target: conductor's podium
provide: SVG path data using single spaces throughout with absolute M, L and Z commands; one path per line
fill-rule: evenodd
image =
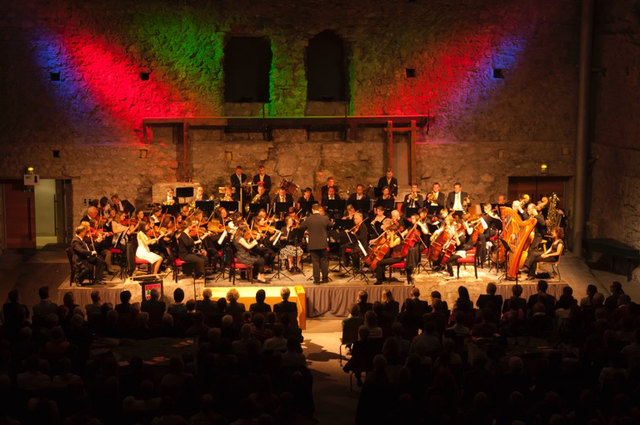
M 234 288 L 239 292 L 240 296 L 238 302 L 243 303 L 248 311 L 251 304 L 256 302 L 255 299 L 256 292 L 261 289 L 265 291 L 266 295 L 265 303 L 271 305 L 273 310 L 274 305 L 282 301 L 280 294 L 281 289 L 285 286 L 239 286 Z M 298 324 L 302 330 L 306 329 L 306 302 L 304 286 L 298 285 L 296 286 L 288 286 L 290 293 L 289 301 L 297 303 L 298 319 Z M 220 298 L 225 298 L 230 287 L 209 287 L 212 293 L 211 300 L 216 300 Z

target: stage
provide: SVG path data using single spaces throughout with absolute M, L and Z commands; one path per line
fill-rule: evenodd
M 501 275 L 494 270 L 479 268 L 477 280 L 471 266 L 460 269 L 460 278 L 451 278 L 441 273 L 426 270 L 414 275 L 414 285 L 407 285 L 405 276 L 398 271 L 394 271 L 392 282 L 377 286 L 372 284 L 376 280 L 368 274 L 369 282 L 359 279 L 353 279 L 352 275 L 337 269 L 337 263 L 331 265 L 335 271 L 330 273 L 330 283 L 315 285 L 310 279 L 310 267 L 305 266 L 304 274 L 281 272 L 279 277 L 272 275 L 269 280 L 269 284 L 251 283 L 238 277 L 234 287 L 226 274 L 215 279 L 197 280 L 182 275 L 176 284 L 171 273 L 157 275 L 162 279 L 163 297 L 168 306 L 173 300 L 173 291 L 179 287 L 185 292 L 185 301 L 191 299 L 202 299 L 202 292 L 205 287 L 211 289 L 213 299 L 224 297 L 230 288 L 235 287 L 240 292 L 240 299 L 247 307 L 255 301 L 256 290 L 263 289 L 268 293 L 266 302 L 272 305 L 280 301 L 280 291 L 282 287 L 289 287 L 291 292 L 290 301 L 298 303 L 299 323 L 304 326 L 307 318 L 314 318 L 329 315 L 340 317 L 346 317 L 360 290 L 366 290 L 369 295 L 369 302 L 381 301 L 382 291 L 388 288 L 392 291 L 394 298 L 402 303 L 410 294 L 411 289 L 415 286 L 421 290 L 421 298 L 431 302 L 430 295 L 432 291 L 439 291 L 452 308 L 457 297 L 457 288 L 463 284 L 469 291 L 471 299 L 475 301 L 479 295 L 485 293 L 487 282 L 495 282 L 497 286 L 497 293 L 508 299 L 515 281 L 500 281 Z M 120 302 L 119 297 L 121 291 L 128 290 L 132 293 L 132 302 L 140 302 L 142 298 L 141 286 L 135 279 L 141 279 L 145 275 L 135 275 L 123 281 L 117 278 L 107 280 L 106 285 L 92 286 L 70 286 L 68 277 L 58 288 L 58 302 L 61 303 L 65 292 L 70 291 L 74 294 L 75 302 L 83 307 L 91 302 L 90 295 L 93 290 L 99 290 L 103 301 L 114 305 Z M 557 298 L 561 295 L 566 282 L 549 280 L 548 293 Z M 536 292 L 536 281 L 520 281 L 525 299 Z

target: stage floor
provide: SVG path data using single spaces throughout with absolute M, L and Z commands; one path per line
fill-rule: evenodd
M 302 273 L 281 272 L 280 276 L 268 274 L 268 284 L 257 283 L 251 284 L 246 280 L 236 277 L 235 287 L 240 291 L 241 297 L 246 304 L 250 304 L 258 289 L 267 289 L 271 303 L 278 301 L 280 288 L 287 286 L 291 289 L 292 302 L 296 292 L 304 294 L 301 298 L 302 322 L 307 318 L 319 317 L 328 314 L 340 317 L 347 316 L 351 305 L 355 302 L 359 291 L 366 290 L 369 294 L 369 301 L 374 302 L 381 299 L 383 289 L 390 288 L 395 298 L 402 303 L 409 295 L 414 286 L 420 289 L 422 298 L 431 302 L 430 295 L 432 291 L 439 291 L 451 307 L 457 298 L 458 287 L 462 285 L 468 288 L 472 300 L 476 300 L 480 294 L 486 293 L 487 282 L 496 282 L 499 292 L 505 299 L 511 297 L 511 289 L 516 282 L 501 280 L 501 273 L 479 267 L 477 280 L 471 266 L 461 267 L 460 278 L 451 278 L 440 272 L 424 271 L 414 274 L 414 285 L 409 286 L 406 281 L 406 276 L 398 270 L 393 272 L 394 281 L 377 286 L 372 284 L 376 280 L 368 272 L 369 282 L 359 278 L 353 280 L 352 275 L 338 269 L 338 264 L 331 261 L 330 283 L 315 285 L 310 277 L 312 269 L 306 264 Z M 90 303 L 90 292 L 99 289 L 103 301 L 118 304 L 120 291 L 130 290 L 133 302 L 139 302 L 142 298 L 140 285 L 135 281 L 136 275 L 123 281 L 117 278 L 107 281 L 106 285 L 78 287 L 69 285 L 68 277 L 57 289 L 59 303 L 66 291 L 73 292 L 76 303 L 82 306 Z M 173 291 L 178 287 L 184 290 L 186 299 L 201 299 L 203 290 L 206 286 L 211 289 L 216 299 L 224 295 L 229 288 L 234 287 L 227 276 L 206 280 L 181 276 L 177 284 L 173 279 L 173 274 L 162 275 L 164 297 L 167 304 L 171 303 Z M 548 292 L 558 298 L 567 282 L 550 280 Z M 536 292 L 536 281 L 521 281 L 525 298 Z

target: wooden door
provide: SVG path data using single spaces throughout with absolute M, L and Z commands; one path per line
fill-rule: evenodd
M 532 177 L 509 177 L 508 196 L 509 201 L 517 200 L 523 194 L 528 194 L 533 202 L 540 200 L 544 196 L 548 196 L 552 193 L 556 193 L 559 198 L 559 205 L 565 205 L 564 200 L 566 188 L 566 184 L 570 177 L 562 176 L 534 176 Z
M 33 188 L 28 186 L 24 186 L 22 181 L 3 183 L 5 212 L 5 223 L 7 248 L 12 248 L 16 249 L 25 248 L 36 248 L 35 209 L 35 200 Z

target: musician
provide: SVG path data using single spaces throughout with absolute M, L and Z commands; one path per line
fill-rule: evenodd
M 376 277 L 375 285 L 380 285 L 383 283 L 385 276 L 385 266 L 394 264 L 404 261 L 400 255 L 402 244 L 401 245 L 402 239 L 398 234 L 399 228 L 389 220 L 384 226 L 385 235 L 389 250 L 383 259 L 379 260 L 375 269 Z
M 198 228 L 198 224 L 188 219 L 183 224 L 183 229 L 178 238 L 178 255 L 180 259 L 194 265 L 194 279 L 199 279 L 204 275 L 206 258 L 206 251 L 200 247 L 199 248 L 190 234 L 197 234 Z
M 356 269 L 360 267 L 360 255 L 367 255 L 368 241 L 369 239 L 367 226 L 363 224 L 363 214 L 360 212 L 355 212 L 353 216 L 354 226 L 346 232 L 349 234 L 349 242 L 341 246 L 341 254 L 343 259 L 343 263 L 348 264 L 348 258 Z M 345 252 L 347 249 L 351 249 L 350 253 Z M 361 247 L 366 251 L 363 254 Z
M 162 207 L 158 205 L 153 208 L 153 211 L 149 218 L 150 222 L 153 225 L 159 225 L 162 219 Z
M 90 271 L 91 271 L 91 276 L 92 284 L 97 284 L 102 282 L 105 263 L 103 259 L 97 255 L 96 251 L 90 249 L 84 239 L 88 231 L 87 227 L 82 225 L 75 228 L 75 235 L 71 241 L 72 257 L 72 262 L 74 265 L 76 278 L 80 282 L 83 275 Z
M 502 221 L 499 215 L 494 212 L 490 203 L 485 203 L 483 206 L 482 220 L 483 228 L 485 229 L 483 233 L 479 234 L 478 239 L 478 257 L 483 263 L 487 254 L 487 249 L 492 246 L 492 242 L 487 242 L 493 237 L 499 234 L 502 227 Z
M 253 237 L 257 240 L 258 245 L 252 250 L 263 258 L 264 258 L 265 266 L 272 267 L 276 255 L 273 249 L 273 243 L 277 236 L 278 232 L 274 227 L 269 225 L 266 219 L 266 213 L 262 209 L 253 220 L 253 232 L 257 231 L 258 235 Z
M 431 200 L 428 206 L 439 206 L 440 208 L 444 208 L 446 202 L 445 198 L 446 198 L 444 193 L 439 191 L 441 190 L 440 183 L 436 182 L 432 184 Z
M 453 237 L 456 244 L 456 249 L 453 255 L 452 254 L 446 262 L 447 271 L 450 277 L 454 277 L 453 269 L 453 265 L 456 264 L 458 259 L 466 257 L 466 252 L 472 249 L 474 245 L 471 235 L 473 234 L 473 228 L 465 221 L 459 218 L 455 224 L 454 235 Z
M 421 194 L 419 194 L 419 188 L 417 184 L 412 184 L 411 188 L 411 192 L 405 196 L 403 204 L 403 210 L 406 211 L 406 208 L 422 208 L 423 204 L 423 198 Z
M 553 241 L 550 247 L 543 253 L 535 252 L 527 258 L 527 262 L 529 262 L 529 266 L 527 271 L 529 279 L 534 279 L 538 263 L 544 262 L 553 263 L 557 262 L 564 249 L 563 236 L 564 238 L 564 230 L 560 227 L 556 227 L 552 232 Z M 530 257 L 532 261 L 529 261 Z
M 264 185 L 259 185 L 257 186 L 257 190 L 256 194 L 250 203 L 254 203 L 268 205 L 270 204 L 270 198 L 268 193 Z
M 310 187 L 304 188 L 303 195 L 297 200 L 297 208 L 299 212 L 300 210 L 300 215 L 304 217 L 310 214 L 312 209 L 312 205 L 316 203 L 316 202 L 312 194 L 312 191 Z
M 336 197 L 339 192 L 339 187 L 335 185 L 335 180 L 333 176 L 329 176 L 331 177 L 328 177 L 326 185 L 322 186 L 321 189 L 321 201 L 322 205 L 326 205 L 326 200 L 328 199 L 329 193 L 329 189 L 333 187 L 333 196 Z
M 234 193 L 234 188 L 231 186 L 225 186 L 223 195 L 221 199 L 221 201 L 230 202 L 236 201 L 236 203 L 239 199 L 239 193 Z
M 264 165 L 261 165 L 258 170 L 258 174 L 254 175 L 252 180 L 253 184 L 252 190 L 252 194 L 254 197 L 257 193 L 257 185 L 262 184 L 265 189 L 267 194 L 270 193 L 272 186 L 271 178 L 268 174 L 267 176 Z
M 157 275 L 163 259 L 159 254 L 151 252 L 149 245 L 156 243 L 159 238 L 151 239 L 148 235 L 152 228 L 152 224 L 146 223 L 142 229 L 138 232 L 137 237 L 138 246 L 136 250 L 136 257 L 142 260 L 148 261 L 152 266 L 152 273 Z
M 394 198 L 391 193 L 391 191 L 389 187 L 386 186 L 382 188 L 381 196 L 377 199 L 376 204 L 383 207 L 387 213 L 394 208 Z
M 174 205 L 179 203 L 178 199 L 175 195 L 174 190 L 170 188 L 166 190 L 166 197 L 164 201 L 163 200 L 163 204 L 168 205 Z
M 391 223 L 394 225 L 401 231 L 407 228 L 407 222 L 406 220 L 398 210 L 395 209 L 391 211 Z
M 536 220 L 536 224 L 534 230 L 534 237 L 529 247 L 526 261 L 524 266 L 529 269 L 531 268 L 531 265 L 535 258 L 534 252 L 537 250 L 541 242 L 546 231 L 546 222 L 543 216 L 538 211 L 534 203 L 529 203 L 527 206 L 526 214 L 524 219 L 535 218 Z
M 313 268 L 313 276 L 315 284 L 321 284 L 320 277 L 322 273 L 322 283 L 328 283 L 328 262 L 326 249 L 328 248 L 328 231 L 332 226 L 328 217 L 320 214 L 320 207 L 317 203 L 312 206 L 312 214 L 303 221 L 299 227 L 302 231 L 307 230 L 309 233 L 308 249 L 311 256 Z
M 527 220 L 528 216 L 522 205 L 520 200 L 514 200 L 512 204 L 512 209 L 517 212 L 522 220 Z
M 98 208 L 94 206 L 89 206 L 87 209 L 87 213 L 82 217 L 81 222 L 93 223 L 97 223 L 98 213 Z
M 391 196 L 396 197 L 398 192 L 398 183 L 397 179 L 393 176 L 393 172 L 390 167 L 386 172 L 385 176 L 380 178 L 377 185 L 377 189 L 378 193 L 382 194 L 383 188 L 388 187 Z
M 350 205 L 347 205 L 343 215 L 342 220 L 349 220 L 353 221 L 356 211 L 353 205 L 349 204 Z
M 464 206 L 465 198 L 468 198 L 468 193 L 462 191 L 461 183 L 457 182 L 454 185 L 454 190 L 448 194 L 447 199 L 446 205 L 448 209 L 458 213 L 464 213 Z
M 297 242 L 294 238 L 294 231 L 296 227 L 293 217 L 289 216 L 285 219 L 285 226 L 282 228 L 280 241 L 283 246 L 280 251 L 280 257 L 286 257 L 288 262 L 288 266 L 287 270 L 291 272 L 301 271 L 301 261 L 303 253 L 302 249 L 297 244 Z M 297 260 L 294 268 L 294 258 Z
M 505 195 L 502 195 L 502 194 L 498 196 L 496 205 L 498 208 L 498 212 L 500 211 L 499 208 L 502 207 L 507 206 L 507 202 Z
M 108 201 L 108 197 L 104 196 L 100 198 L 99 203 L 98 210 L 98 214 L 100 217 L 107 218 L 110 216 L 110 212 L 113 210 L 111 206 Z
M 265 259 L 253 251 L 254 248 L 258 246 L 258 242 L 252 238 L 251 231 L 245 222 L 238 227 L 233 239 L 233 246 L 236 252 L 235 255 L 238 262 L 247 265 L 252 265 L 255 274 L 257 274 L 256 280 L 261 283 L 267 283 L 264 274 Z
M 364 193 L 364 187 L 361 183 L 356 186 L 356 192 L 351 194 L 348 198 L 347 203 L 353 205 L 357 209 L 363 213 L 367 213 L 369 209 L 370 201 L 369 197 Z M 356 203 L 357 200 L 360 203 Z
M 275 211 L 275 204 L 278 203 L 283 203 L 287 204 L 287 208 L 293 205 L 293 198 L 291 194 L 286 192 L 287 191 L 283 188 L 279 188 L 278 191 L 277 195 L 274 197 L 273 202 L 273 211 Z
M 378 235 L 379 235 L 383 232 L 382 227 L 383 223 L 386 218 L 385 211 L 383 207 L 379 205 L 375 207 L 375 215 L 373 219 L 371 221 L 371 225 L 373 228 L 374 232 Z
M 206 195 L 202 186 L 198 186 L 195 191 L 194 201 L 205 201 L 209 199 Z
M 243 173 L 242 166 L 238 165 L 235 170 L 234 174 L 230 175 L 230 185 L 235 189 L 235 193 L 234 200 L 240 200 L 240 196 L 241 190 L 245 187 L 247 179 L 247 175 Z M 243 199 L 247 197 L 243 197 Z
M 121 211 L 130 214 L 134 212 L 135 211 L 135 207 L 127 200 L 120 200 L 119 195 L 114 193 L 111 197 L 112 205 L 113 203 L 113 208 L 117 211 Z

